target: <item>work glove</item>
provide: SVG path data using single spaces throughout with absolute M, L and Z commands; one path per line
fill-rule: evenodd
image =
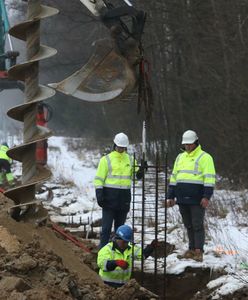
M 106 264 L 106 269 L 107 271 L 111 271 L 115 270 L 116 266 L 117 268 L 116 261 L 114 260 L 108 260 Z
M 136 177 L 138 180 L 143 178 L 145 170 L 146 172 L 148 168 L 148 166 L 147 161 L 141 160 L 141 167 L 139 167 L 139 169 L 136 174 Z
M 149 170 L 148 169 L 148 165 L 147 161 L 142 159 L 141 162 L 141 168 L 145 171 Z
M 97 202 L 100 207 L 103 207 L 104 200 L 103 199 L 103 189 L 96 189 L 96 194 Z
M 124 260 L 115 260 L 116 265 L 118 266 L 124 270 L 126 270 L 128 267 L 128 262 Z

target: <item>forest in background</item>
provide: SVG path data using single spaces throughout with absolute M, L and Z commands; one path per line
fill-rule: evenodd
M 164 140 L 168 141 L 168 154 L 170 166 L 179 150 L 182 132 L 188 129 L 193 129 L 198 133 L 203 149 L 212 154 L 215 160 L 218 173 L 232 179 L 244 187 L 248 186 L 248 161 L 247 152 L 248 140 L 246 132 L 247 125 L 248 71 L 247 65 L 248 61 L 247 49 L 248 43 L 248 2 L 243 0 L 170 0 L 142 1 L 132 1 L 137 9 L 142 9 L 148 13 L 143 40 L 145 55 L 151 66 L 150 78 L 153 91 L 153 114 L 148 126 L 149 141 L 164 146 Z M 78 0 L 45 0 L 41 3 L 58 8 L 61 14 L 41 22 L 41 42 L 57 49 L 57 55 L 41 63 L 41 83 L 57 82 L 68 76 L 85 64 L 93 51 L 92 42 L 104 36 L 108 36 L 108 32 L 100 22 L 96 21 Z M 101 104 L 91 104 L 58 93 L 50 103 L 54 109 L 54 115 L 51 126 L 57 134 L 108 139 L 110 140 L 116 132 L 123 131 L 129 135 L 131 142 L 140 142 L 144 113 L 137 114 L 137 98 L 130 101 L 118 101 Z

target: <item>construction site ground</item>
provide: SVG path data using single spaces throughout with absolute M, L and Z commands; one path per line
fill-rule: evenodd
M 45 226 L 40 226 L 33 223 L 17 222 L 9 215 L 9 208 L 14 204 L 0 192 L 0 299 L 24 300 L 29 299 L 36 300 L 61 299 L 65 300 L 70 299 L 81 299 L 85 300 L 102 299 L 163 299 L 163 277 L 158 277 L 156 290 L 158 297 L 147 289 L 153 289 L 152 278 L 146 275 L 143 284 L 146 288 L 142 288 L 138 283 L 140 280 L 140 273 L 136 272 L 134 276 L 137 280 L 133 279 L 124 287 L 117 289 L 113 289 L 103 284 L 97 273 L 96 256 L 97 250 L 97 246 L 89 241 L 84 241 L 87 247 L 93 251 L 90 254 L 84 251 L 69 241 L 64 239 L 59 235 L 53 231 L 49 223 Z M 173 299 L 211 299 L 210 292 L 205 287 L 209 279 L 209 270 L 195 269 L 189 269 L 179 276 L 171 275 L 166 276 L 166 299 L 172 300 Z M 242 290 L 236 295 L 227 296 L 221 299 L 248 299 L 248 294 L 247 290 Z M 198 291 L 197 297 L 193 295 Z

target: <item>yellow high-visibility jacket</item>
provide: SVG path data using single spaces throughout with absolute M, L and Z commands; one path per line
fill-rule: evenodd
M 7 151 L 10 149 L 7 146 L 3 145 L 1 145 L 0 148 L 0 159 L 5 160 L 3 161 L 7 161 L 0 165 L 0 172 L 3 172 L 4 170 L 6 178 L 9 184 L 12 184 L 14 179 L 14 177 L 11 171 L 11 169 L 10 165 L 12 161 L 12 159 L 7 155 Z M 4 179 L 4 174 L 2 173 L 0 173 L 0 184 L 2 184 Z
M 215 169 L 213 159 L 211 155 L 202 150 L 200 144 L 195 150 L 189 153 L 185 151 L 177 156 L 170 179 L 168 199 L 172 199 L 177 198 L 177 204 L 199 204 L 203 197 L 210 199 L 213 193 L 215 182 Z
M 135 259 L 141 260 L 142 254 L 142 249 L 138 246 L 130 244 L 126 250 L 122 253 L 115 247 L 113 242 L 110 242 L 102 248 L 98 253 L 97 263 L 99 268 L 99 274 L 103 281 L 111 285 L 112 284 L 123 285 L 129 280 L 131 276 L 132 260 Z M 118 260 L 121 259 L 127 261 L 129 266 L 125 271 L 121 267 L 117 267 L 112 271 L 107 271 L 106 265 L 108 260 Z M 134 257 L 132 256 L 134 253 Z
M 6 146 L 2 145 L 0 147 L 0 159 L 3 159 L 9 161 L 11 164 L 12 160 L 10 157 L 9 158 L 6 152 L 10 149 Z
M 118 209 L 128 211 L 129 209 L 131 198 L 131 185 L 134 175 L 138 172 L 139 168 L 136 161 L 134 162 L 134 158 L 125 152 L 121 153 L 113 150 L 110 154 L 103 156 L 100 160 L 96 174 L 94 182 L 98 204 L 103 207 L 113 209 Z
M 116 151 L 112 151 L 111 153 L 102 157 L 99 163 L 97 171 L 94 182 L 95 188 L 101 188 L 106 187 L 122 189 L 130 189 L 133 175 L 133 170 L 138 170 L 137 163 L 135 167 L 132 165 L 134 164 L 133 159 L 130 155 L 125 152 L 121 153 Z

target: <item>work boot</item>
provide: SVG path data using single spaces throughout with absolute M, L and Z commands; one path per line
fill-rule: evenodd
M 183 255 L 178 255 L 177 258 L 180 259 L 192 259 L 195 254 L 194 250 L 189 249 L 182 254 Z
M 192 259 L 198 262 L 202 262 L 203 260 L 203 252 L 199 249 L 198 249 L 193 252 L 193 256 Z

